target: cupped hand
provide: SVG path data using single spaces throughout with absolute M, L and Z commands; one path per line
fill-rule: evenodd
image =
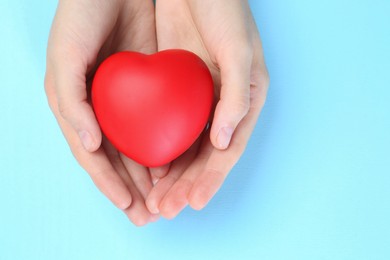
M 260 37 L 247 1 L 243 0 L 157 0 L 156 5 L 156 23 L 158 50 L 175 48 L 186 49 L 199 55 L 207 64 L 212 74 L 215 85 L 216 108 L 211 120 L 211 129 L 207 130 L 187 152 L 171 163 L 168 174 L 160 179 L 147 198 L 146 203 L 149 210 L 155 214 L 159 213 L 166 218 L 173 218 L 185 207 L 189 204 L 193 209 L 202 209 L 220 188 L 229 172 L 239 159 L 244 151 L 258 118 L 265 101 L 269 82 L 269 78 L 264 60 Z
M 145 199 L 153 186 L 150 171 L 154 172 L 156 176 L 164 174 L 166 167 L 150 170 L 141 166 L 118 152 L 106 139 L 101 132 L 90 104 L 90 86 L 93 75 L 97 67 L 102 60 L 113 53 L 124 50 L 131 50 L 146 53 L 152 53 L 156 51 L 156 40 L 153 1 L 139 0 L 128 1 L 122 0 L 87 0 L 83 1 L 73 0 L 59 2 L 50 35 L 47 52 L 47 66 L 45 80 L 45 88 L 49 104 L 75 157 L 83 168 L 87 171 L 98 188 L 118 207 L 123 210 L 134 224 L 140 226 L 157 219 L 158 215 L 150 214 L 145 205 Z

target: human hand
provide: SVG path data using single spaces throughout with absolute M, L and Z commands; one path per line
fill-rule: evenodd
M 186 49 L 199 55 L 207 64 L 212 74 L 215 86 L 216 106 L 212 121 L 211 130 L 205 132 L 189 150 L 171 164 L 168 174 L 160 179 L 147 198 L 146 203 L 151 213 L 158 213 L 167 218 L 173 218 L 188 204 L 195 209 L 202 209 L 220 188 L 229 172 L 239 159 L 244 151 L 265 101 L 269 82 L 269 78 L 264 60 L 260 37 L 248 4 L 246 0 L 158 0 L 156 4 L 156 23 L 158 50 L 177 48 Z
M 145 199 L 153 186 L 149 169 L 141 166 L 120 153 L 103 137 L 90 104 L 90 89 L 92 77 L 99 63 L 112 53 L 124 50 L 131 50 L 146 53 L 154 53 L 156 49 L 156 43 L 154 13 L 154 6 L 152 1 L 138 0 L 127 1 L 121 0 L 87 0 L 83 1 L 69 0 L 60 2 L 53 23 L 49 39 L 47 54 L 47 66 L 45 80 L 45 89 L 49 104 L 75 157 L 83 168 L 87 171 L 98 188 L 119 208 L 123 210 L 134 224 L 139 226 L 158 219 L 158 215 L 150 214 L 145 205 Z M 156 176 L 164 174 L 166 167 L 151 170 Z

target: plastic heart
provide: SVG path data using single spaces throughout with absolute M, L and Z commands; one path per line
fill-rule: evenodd
M 209 117 L 213 101 L 213 83 L 211 75 L 205 63 L 197 56 L 190 52 L 182 50 L 165 50 L 152 55 L 147 55 L 135 52 L 119 52 L 107 58 L 99 67 L 93 80 L 92 89 L 92 102 L 95 113 L 100 126 L 107 139 L 121 152 L 128 157 L 145 166 L 152 167 L 160 166 L 170 162 L 179 156 L 189 148 L 204 130 Z

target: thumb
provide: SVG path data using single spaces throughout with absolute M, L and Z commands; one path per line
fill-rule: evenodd
M 49 40 L 47 57 L 48 67 L 53 73 L 55 92 L 58 103 L 58 110 L 60 114 L 71 126 L 78 134 L 82 144 L 87 151 L 92 152 L 97 150 L 101 144 L 102 135 L 98 124 L 92 109 L 88 102 L 86 79 L 87 70 L 96 62 L 96 58 L 100 49 L 115 25 L 119 11 L 118 4 L 113 1 L 60 1 L 50 34 Z
M 228 148 L 235 129 L 248 112 L 250 107 L 250 78 L 251 56 L 247 53 L 239 55 L 235 51 L 235 55 L 228 55 L 218 63 L 221 70 L 221 88 L 220 99 L 217 104 L 210 134 L 211 141 L 215 148 L 222 150 Z
M 77 61 L 80 59 L 72 59 L 70 54 L 65 58 L 59 59 L 54 67 L 55 86 L 55 90 L 58 100 L 58 110 L 62 118 L 64 118 L 71 126 L 79 136 L 81 143 L 86 151 L 93 152 L 95 151 L 100 147 L 102 139 L 101 131 L 91 106 L 88 102 L 88 98 L 85 75 L 86 67 L 83 68 L 82 63 Z

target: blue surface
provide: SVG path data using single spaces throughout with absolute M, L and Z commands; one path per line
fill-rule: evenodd
M 188 209 L 172 222 L 164 220 L 143 228 L 136 228 L 127 221 L 126 217 L 103 197 L 73 158 L 54 118 L 49 111 L 43 89 L 46 43 L 49 29 L 56 5 L 55 1 L 22 1 L 0 0 L 0 49 L 2 53 L 0 68 L 0 259 L 274 259 L 344 259 L 390 259 L 390 17 L 390 2 L 385 0 L 363 1 L 342 0 L 318 1 L 250 1 L 262 35 L 267 62 L 271 77 L 271 84 L 267 103 L 247 151 L 218 194 L 205 210 L 198 212 Z

